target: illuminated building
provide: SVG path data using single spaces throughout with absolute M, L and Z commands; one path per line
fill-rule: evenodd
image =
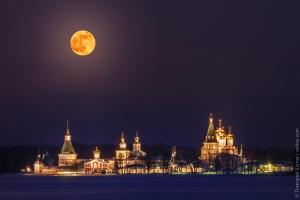
M 228 158 L 229 155 L 232 159 L 233 157 L 232 162 L 237 162 L 236 165 L 242 158 L 242 146 L 239 152 L 238 148 L 234 145 L 234 136 L 232 133 L 231 128 L 230 126 L 227 133 L 222 125 L 222 121 L 223 120 L 219 119 L 219 124 L 217 129 L 214 128 L 213 116 L 211 112 L 209 119 L 209 124 L 205 139 L 202 146 L 200 151 L 200 155 L 199 159 L 206 163 L 212 168 L 215 163 L 217 157 L 221 162 L 225 160 L 224 157 Z M 234 163 L 230 164 L 234 166 Z
M 130 152 L 127 148 L 127 145 L 125 139 L 124 133 L 122 131 L 121 136 L 119 146 L 115 153 L 116 163 L 118 173 L 126 173 L 127 171 L 126 169 L 129 156 L 130 156 Z
M 43 158 L 40 153 L 38 153 L 37 158 L 37 159 L 33 165 L 33 170 L 34 174 L 57 174 L 57 167 L 53 166 L 46 166 L 43 162 L 44 155 L 43 154 Z
M 126 166 L 128 174 L 129 173 L 146 173 L 147 168 L 145 162 L 146 152 L 142 151 L 141 146 L 140 140 L 137 131 L 134 139 L 133 148 L 128 159 L 127 160 L 127 166 Z
M 37 159 L 35 163 L 34 164 L 34 173 L 37 174 L 41 174 L 43 169 L 44 165 L 41 161 L 41 157 L 40 152 L 37 157 Z
M 119 147 L 116 151 L 116 159 L 119 160 L 127 160 L 130 155 L 130 151 L 127 149 L 127 145 L 125 139 L 124 133 L 122 131 L 121 135 L 120 144 L 119 142 Z
M 140 139 L 137 132 L 136 133 L 136 137 L 135 135 L 133 146 L 133 150 L 131 152 L 131 156 L 138 157 L 145 157 L 146 155 L 146 153 L 145 152 L 141 150 L 141 146 Z
M 141 146 L 140 139 L 137 133 L 134 139 L 133 148 L 133 150 L 131 151 L 127 149 L 127 145 L 125 141 L 125 138 L 124 133 L 122 133 L 119 145 L 119 147 L 116 151 L 116 161 L 117 171 L 120 173 L 143 173 L 146 171 L 145 158 L 146 154 L 145 152 L 141 150 Z
M 208 172 L 216 166 L 216 160 L 220 162 L 222 166 L 227 166 L 226 163 L 231 169 L 235 169 L 243 159 L 242 146 L 239 151 L 234 144 L 234 137 L 230 127 L 227 133 L 222 125 L 222 121 L 219 119 L 219 125 L 217 129 L 214 128 L 213 118 L 212 113 L 209 119 L 209 124 L 205 139 L 202 146 L 199 158 L 201 160 L 185 160 L 181 157 L 180 152 L 178 156 L 177 154 L 175 145 L 172 149 L 171 158 L 169 158 L 163 155 L 158 155 L 154 157 L 147 156 L 146 152 L 142 150 L 142 145 L 138 133 L 135 135 L 132 146 L 132 151 L 127 146 L 125 136 L 123 132 L 121 134 L 120 141 L 116 150 L 113 158 L 103 159 L 100 151 L 97 146 L 93 152 L 93 158 L 78 158 L 71 141 L 71 136 L 68 121 L 64 141 L 64 143 L 58 156 L 58 165 L 54 166 L 49 158 L 48 153 L 42 155 L 39 152 L 37 159 L 33 165 L 34 166 L 33 170 L 34 174 L 69 175 L 96 174 L 135 174 L 158 173 L 174 173 L 178 174 L 193 173 L 204 173 L 209 165 Z M 271 172 L 271 166 L 267 169 Z
M 70 130 L 68 124 L 68 120 L 67 123 L 67 128 L 66 130 L 64 143 L 61 149 L 60 154 L 58 154 L 59 159 L 58 164 L 58 166 L 74 166 L 76 163 L 77 159 L 77 155 L 72 144 L 71 139 Z
M 89 161 L 85 162 L 84 163 L 84 172 L 87 173 L 103 173 L 101 174 L 111 173 L 113 170 L 114 165 L 114 161 L 112 160 L 107 160 L 101 159 L 100 155 L 100 151 L 99 151 L 97 146 L 94 152 L 93 151 L 94 158 Z

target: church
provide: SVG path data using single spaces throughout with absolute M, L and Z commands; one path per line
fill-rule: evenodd
M 84 162 L 84 172 L 87 174 L 93 174 L 97 173 L 104 174 L 113 173 L 114 167 L 114 160 L 112 159 L 105 159 L 101 158 L 101 154 L 100 151 L 97 146 L 93 152 L 93 159 L 91 159 L 88 161 Z
M 135 174 L 146 173 L 147 169 L 145 160 L 146 154 L 141 148 L 140 137 L 139 138 L 137 131 L 136 133 L 132 147 L 132 151 L 131 152 L 128 148 L 127 150 L 127 145 L 125 140 L 125 136 L 123 132 L 122 131 L 119 146 L 115 153 L 116 163 L 116 171 L 121 174 L 127 173 L 131 174 Z
M 228 167 L 230 168 L 236 168 L 240 163 L 243 159 L 243 155 L 242 144 L 239 150 L 234 144 L 234 136 L 230 126 L 227 132 L 222 124 L 222 119 L 218 119 L 218 126 L 215 130 L 214 125 L 214 120 L 212 112 L 209 118 L 209 123 L 206 135 L 202 146 L 200 150 L 200 154 L 199 159 L 203 162 L 208 165 L 209 168 L 216 168 L 216 163 L 220 164 L 222 168 Z
M 56 166 L 48 166 L 43 163 L 43 161 L 42 157 L 40 153 L 38 154 L 37 159 L 34 164 L 34 173 L 37 174 L 74 174 L 72 173 L 80 174 L 84 173 L 83 168 L 83 166 L 84 162 L 88 159 L 78 159 L 75 150 L 71 141 L 71 135 L 68 120 L 65 134 L 64 138 L 64 142 L 60 151 L 58 155 L 58 165 Z
M 58 164 L 58 166 L 62 167 L 65 166 L 74 166 L 76 163 L 77 159 L 77 155 L 72 144 L 71 139 L 70 131 L 68 121 L 67 122 L 67 128 L 66 130 L 64 143 L 61 149 L 60 154 L 58 154 L 59 159 Z

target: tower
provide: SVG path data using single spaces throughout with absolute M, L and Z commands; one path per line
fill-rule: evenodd
M 142 151 L 141 147 L 140 138 L 138 135 L 137 131 L 134 139 L 133 148 L 133 150 L 131 152 L 131 156 L 135 158 L 136 159 L 143 157 L 147 156 L 146 155 L 146 152 Z
M 173 146 L 172 149 L 171 158 L 174 159 L 175 159 L 176 155 L 176 146 Z
M 206 143 L 215 143 L 217 142 L 214 126 L 213 119 L 213 115 L 214 114 L 210 113 L 209 122 L 209 124 L 205 140 Z
M 72 166 L 76 164 L 77 156 L 76 152 L 75 151 L 71 142 L 71 138 L 69 126 L 68 121 L 67 119 L 67 126 L 66 130 L 64 143 L 61 149 L 61 151 L 59 155 L 58 153 L 59 158 L 59 162 L 58 165 L 61 166 Z
M 119 149 L 126 149 L 127 147 L 127 145 L 125 141 L 124 132 L 122 132 L 121 135 L 121 137 L 119 145 Z
M 231 129 L 231 127 L 229 127 L 227 137 L 226 138 L 228 147 L 229 146 L 233 146 L 234 140 L 233 135 Z
M 170 160 L 170 164 L 175 164 L 176 160 L 176 146 L 172 146 L 171 156 Z
M 99 159 L 100 157 L 100 150 L 99 152 L 97 145 L 94 151 L 93 150 L 94 159 Z
M 137 132 L 136 131 L 136 135 L 134 139 L 133 147 L 133 151 L 141 151 L 141 145 L 139 139 L 140 141 L 140 139 Z
M 209 118 L 209 122 L 208 129 L 206 134 L 205 141 L 202 146 L 200 151 L 200 155 L 199 159 L 211 165 L 215 159 L 218 152 L 218 143 L 215 132 L 213 121 L 213 114 L 211 113 Z
M 220 119 L 218 120 L 219 124 L 217 130 L 215 131 L 216 135 L 217 142 L 218 142 L 220 146 L 219 149 L 220 152 L 224 150 L 226 143 L 226 136 L 224 128 L 222 125 L 222 119 Z
M 124 132 L 122 132 L 121 135 L 119 146 L 119 147 L 116 151 L 116 159 L 120 160 L 124 160 L 128 158 L 130 154 L 130 152 L 131 151 L 127 150 L 127 145 L 125 139 Z
M 41 155 L 42 154 L 38 153 L 36 162 L 34 164 L 34 172 L 35 174 L 39 174 L 42 173 L 42 169 L 44 165 L 41 161 Z

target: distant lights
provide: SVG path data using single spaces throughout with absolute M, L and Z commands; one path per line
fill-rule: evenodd
M 28 173 L 32 172 L 31 168 L 28 166 L 26 168 L 26 172 Z

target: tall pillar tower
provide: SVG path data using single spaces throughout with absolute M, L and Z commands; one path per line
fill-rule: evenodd
M 59 162 L 58 165 L 61 166 L 72 166 L 76 164 L 77 156 L 76 152 L 75 151 L 71 141 L 71 137 L 68 120 L 67 121 L 67 126 L 66 130 L 64 143 L 61 149 L 61 151 L 59 155 L 58 153 L 59 158 Z
M 213 114 L 211 113 L 209 118 L 209 122 L 208 129 L 206 134 L 205 141 L 204 141 L 200 151 L 200 155 L 199 159 L 209 164 L 212 164 L 214 161 L 218 152 L 218 144 L 215 131 L 213 119 Z
M 140 139 L 137 132 L 136 131 L 136 135 L 134 139 L 133 147 L 133 151 L 141 151 L 141 146 Z
M 97 145 L 96 148 L 93 152 L 94 158 L 95 159 L 100 159 L 100 150 L 99 152 Z
M 120 160 L 124 160 L 128 158 L 130 154 L 130 152 L 127 148 L 127 145 L 125 139 L 124 133 L 122 131 L 119 145 L 119 147 L 116 151 L 116 159 Z

